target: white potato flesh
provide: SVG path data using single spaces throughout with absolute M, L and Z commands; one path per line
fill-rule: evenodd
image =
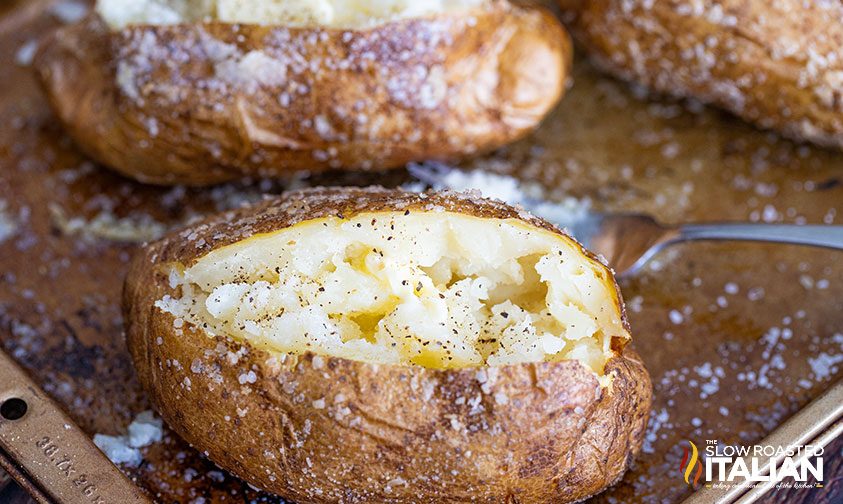
M 248 23 L 268 25 L 303 26 L 319 26 L 343 28 L 365 28 L 393 20 L 420 17 L 480 5 L 489 0 L 263 0 L 98 0 L 96 10 L 111 27 L 118 29 L 130 25 L 145 24 L 162 25 L 211 20 L 232 23 Z
M 622 322 L 617 296 L 609 271 L 582 253 L 578 245 L 567 237 L 512 219 L 481 218 L 450 212 L 375 212 L 361 214 L 349 219 L 331 218 L 310 220 L 272 233 L 259 235 L 212 251 L 187 268 L 173 264 L 170 280 L 176 294 L 159 300 L 155 306 L 177 317 L 177 327 L 187 321 L 213 335 L 226 335 L 272 351 L 287 353 L 310 352 L 382 364 L 412 364 L 436 368 L 452 368 L 577 359 L 599 374 L 612 353 L 610 346 L 612 336 L 629 337 Z

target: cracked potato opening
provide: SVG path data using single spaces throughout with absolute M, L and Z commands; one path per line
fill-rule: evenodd
M 304 221 L 289 228 L 252 237 L 209 253 L 188 267 L 172 265 L 172 286 L 180 288 L 180 295 L 166 295 L 156 306 L 213 334 L 228 335 L 272 351 L 302 353 L 306 351 L 382 364 L 414 364 L 437 368 L 511 364 L 547 360 L 577 359 L 599 374 L 611 353 L 612 336 L 626 336 L 612 279 L 604 266 L 581 252 L 580 246 L 566 236 L 514 219 L 480 218 L 451 211 L 404 211 L 365 212 L 351 218 L 329 217 Z

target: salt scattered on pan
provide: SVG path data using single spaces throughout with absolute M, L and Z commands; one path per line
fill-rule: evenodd
M 645 453 L 655 453 L 655 448 L 654 444 L 659 440 L 659 431 L 663 429 L 670 430 L 673 425 L 669 422 L 670 418 L 669 413 L 664 408 L 657 412 L 653 411 L 650 416 L 650 420 L 648 423 L 642 450 Z
M 669 318 L 672 323 L 676 325 L 683 323 L 684 319 L 684 317 L 682 313 L 677 310 L 674 309 L 669 312 Z
M 134 448 L 144 447 L 162 440 L 163 434 L 163 422 L 160 418 L 156 418 L 152 411 L 144 411 L 138 415 L 132 423 L 128 427 L 128 437 L 129 445 Z
M 524 207 L 532 213 L 574 233 L 575 238 L 581 228 L 591 219 L 591 202 L 587 199 L 579 199 L 567 196 L 556 202 L 546 201 L 546 192 L 540 184 L 523 182 L 513 177 L 478 169 L 467 171 L 458 170 L 439 163 L 427 163 L 411 165 L 411 173 L 429 174 L 429 176 L 423 176 L 424 182 L 437 182 L 432 185 L 434 189 L 449 189 L 457 191 L 477 190 L 485 197 L 500 200 L 509 204 Z M 404 186 L 408 190 L 420 190 L 424 186 L 415 182 Z
M 822 351 L 817 357 L 807 359 L 816 380 L 821 381 L 826 380 L 836 373 L 838 364 L 843 363 L 843 354 L 836 354 L 832 355 Z
M 88 6 L 82 2 L 74 0 L 64 0 L 53 5 L 50 9 L 50 13 L 63 23 L 71 24 L 81 20 L 88 13 Z
M 17 221 L 7 210 L 7 204 L 5 200 L 0 199 L 0 244 L 12 236 L 17 232 Z
M 96 433 L 93 440 L 96 446 L 105 453 L 108 458 L 113 462 L 135 467 L 141 464 L 143 458 L 139 449 L 162 440 L 163 436 L 163 423 L 161 419 L 155 417 L 152 411 L 145 411 L 137 415 L 132 423 L 128 426 L 126 435 L 113 436 Z
M 720 366 L 713 366 L 710 362 L 706 362 L 699 366 L 695 366 L 694 370 L 700 378 L 698 382 L 700 390 L 700 398 L 705 399 L 719 391 L 720 387 L 720 379 L 725 377 L 725 370 Z
M 134 467 L 139 466 L 142 461 L 142 455 L 138 449 L 130 447 L 127 442 L 125 436 L 112 436 L 100 434 L 94 435 L 94 443 L 115 464 L 123 464 Z
M 101 211 L 90 220 L 78 216 L 72 217 L 68 216 L 63 208 L 51 203 L 48 208 L 53 224 L 66 236 L 80 235 L 87 239 L 99 239 L 116 242 L 135 243 L 141 243 L 153 240 L 163 235 L 166 230 L 165 226 L 147 214 L 137 215 L 121 218 L 108 210 Z
M 16 52 L 15 57 L 15 62 L 20 66 L 29 66 L 33 60 L 38 47 L 38 43 L 36 39 L 31 39 L 20 46 Z

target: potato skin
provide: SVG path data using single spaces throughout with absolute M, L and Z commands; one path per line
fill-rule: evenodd
M 89 156 L 131 177 L 148 183 L 205 185 L 247 176 L 278 176 L 302 170 L 391 168 L 422 159 L 455 159 L 498 147 L 529 133 L 561 98 L 570 67 L 572 50 L 569 37 L 557 19 L 542 7 L 516 7 L 503 0 L 496 0 L 486 7 L 423 18 L 396 21 L 366 30 L 354 30 L 204 23 L 163 26 L 136 25 L 112 33 L 97 16 L 58 31 L 43 44 L 34 63 L 50 104 L 75 141 Z
M 805 2 L 801 0 L 716 0 L 697 3 L 678 0 L 651 1 L 633 0 L 557 0 L 565 11 L 576 38 L 599 66 L 620 78 L 643 84 L 659 92 L 696 99 L 723 108 L 758 126 L 776 130 L 789 138 L 835 148 L 843 148 L 843 25 L 839 21 L 843 15 L 843 6 L 838 2 Z
M 176 432 L 219 465 L 259 487 L 296 502 L 576 502 L 601 491 L 621 476 L 641 446 L 651 400 L 651 383 L 640 359 L 617 337 L 612 344 L 619 354 L 608 361 L 606 371 L 614 375 L 611 387 L 601 389 L 594 375 L 579 362 L 536 363 L 481 369 L 437 370 L 413 366 L 385 366 L 310 354 L 273 356 L 248 344 L 220 337 L 212 338 L 188 323 L 176 330 L 173 316 L 152 307 L 155 301 L 172 292 L 163 265 L 175 261 L 190 264 L 211 250 L 255 234 L 282 228 L 299 221 L 329 215 L 351 216 L 362 211 L 434 211 L 435 207 L 486 217 L 518 217 L 517 211 L 505 205 L 452 194 L 423 196 L 385 189 L 324 189 L 298 192 L 251 207 L 224 214 L 153 243 L 134 259 L 126 281 L 123 302 L 129 348 L 140 380 L 157 410 Z M 550 229 L 550 225 L 528 217 L 534 223 Z

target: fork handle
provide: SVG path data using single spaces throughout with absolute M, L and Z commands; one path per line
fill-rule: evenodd
M 783 243 L 805 245 L 836 249 L 843 249 L 843 225 L 806 225 L 784 224 L 742 223 L 711 223 L 709 224 L 691 224 L 680 226 L 677 233 L 672 241 L 711 240 L 728 240 L 753 241 Z

